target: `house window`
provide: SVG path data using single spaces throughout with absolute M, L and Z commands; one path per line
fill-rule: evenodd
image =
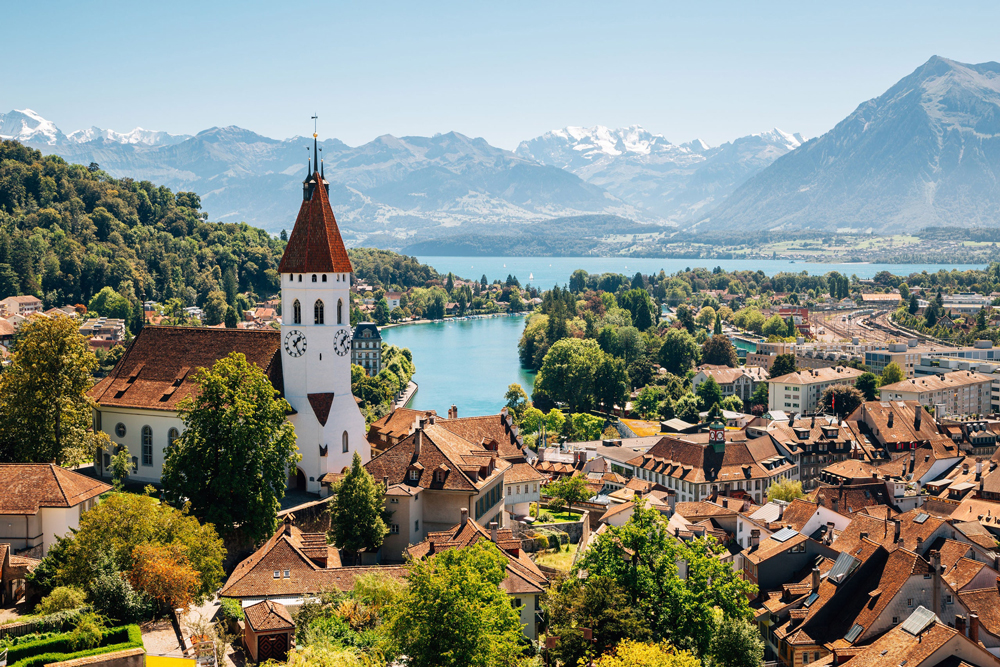
M 397 524 L 391 524 L 390 529 L 390 534 L 399 534 L 399 525 Z
M 342 452 L 346 454 L 349 450 L 349 439 L 348 432 L 345 430 L 342 435 Z
M 127 431 L 125 425 L 122 423 L 118 423 L 115 427 L 115 434 L 120 438 L 125 437 Z
M 912 598 L 908 598 L 907 601 L 907 606 L 911 608 L 914 606 L 913 600 Z
M 284 578 L 290 578 L 290 571 L 289 569 L 285 569 L 284 572 Z
M 301 306 L 300 301 L 296 299 L 293 303 L 293 324 L 301 324 Z
M 520 598 L 514 598 L 512 602 L 512 607 L 516 609 L 521 607 L 522 606 L 522 602 Z
M 147 426 L 143 426 L 141 434 L 142 444 L 142 466 L 150 466 L 153 464 L 152 435 L 151 427 Z
M 414 530 L 415 532 L 419 532 L 419 520 L 415 520 L 414 526 Z
M 416 469 L 411 469 L 409 472 L 409 477 L 410 481 L 417 481 L 419 478 L 419 471 Z
M 399 502 L 398 498 L 391 498 L 389 502 L 391 503 L 389 504 L 398 504 Z
M 899 617 L 895 616 L 893 617 L 892 618 L 892 624 L 895 625 L 899 623 Z
M 946 598 L 946 604 L 953 604 L 953 600 L 952 595 L 947 595 Z
M 276 579 L 280 578 L 280 572 L 279 570 L 275 570 L 273 573 L 273 578 Z
M 337 324 L 339 325 L 343 324 L 342 312 L 343 308 L 343 304 L 341 299 L 338 299 L 337 308 Z
M 171 428 L 168 432 L 168 449 L 172 447 L 174 443 L 179 437 L 179 431 L 175 428 Z
M 324 324 L 324 305 L 322 300 L 317 300 L 314 305 L 314 324 Z

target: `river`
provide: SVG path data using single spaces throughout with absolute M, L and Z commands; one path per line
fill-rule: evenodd
M 517 316 L 407 325 L 386 328 L 381 331 L 384 342 L 411 349 L 416 370 L 414 377 L 419 389 L 407 406 L 417 409 L 432 409 L 444 417 L 452 404 L 456 405 L 460 416 L 474 416 L 497 413 L 504 405 L 504 395 L 509 384 L 520 383 L 530 397 L 534 374 L 520 368 L 517 347 L 524 325 L 524 316 Z
M 833 264 L 782 260 L 682 259 L 664 258 L 586 257 L 475 257 L 417 256 L 418 260 L 433 267 L 440 273 L 450 272 L 465 279 L 477 279 L 485 274 L 490 282 L 496 279 L 504 280 L 508 274 L 516 276 L 522 285 L 530 284 L 543 289 L 549 289 L 554 285 L 566 285 L 573 270 L 583 269 L 591 273 L 617 272 L 632 277 L 638 270 L 647 275 L 658 273 L 662 268 L 668 275 L 692 267 L 714 268 L 718 266 L 727 271 L 742 270 L 760 270 L 770 276 L 782 272 L 807 272 L 811 275 L 824 274 L 834 271 L 864 279 L 884 270 L 899 275 L 929 271 L 983 268 L 984 264 L 947 265 L 941 264 L 895 264 L 867 263 Z

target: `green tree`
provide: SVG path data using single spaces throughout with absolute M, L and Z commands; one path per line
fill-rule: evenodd
M 121 295 L 109 286 L 104 286 L 90 301 L 87 307 L 88 313 L 93 313 L 101 315 L 105 317 L 122 319 L 127 321 L 131 313 L 131 304 Z
M 562 430 L 566 419 L 564 414 L 560 410 L 553 408 L 546 414 L 545 421 L 546 429 L 549 434 L 559 434 Z
M 919 310 L 919 302 L 916 295 L 911 293 L 909 299 L 907 309 L 910 315 L 915 315 Z
M 904 381 L 906 379 L 905 374 L 897 362 L 892 362 L 884 368 L 879 380 L 879 387 L 884 386 Z
M 225 534 L 232 534 L 238 529 L 251 543 L 270 538 L 275 529 L 277 511 L 287 483 L 288 473 L 301 458 L 296 449 L 294 429 L 285 417 L 291 407 L 277 393 L 266 374 L 241 353 L 231 353 L 209 368 L 196 371 L 197 395 L 182 400 L 179 411 L 186 430 L 168 451 L 161 477 L 166 498 L 175 504 L 190 502 L 193 512 L 209 521 Z
M 576 269 L 571 275 L 569 282 L 569 288 L 571 292 L 578 294 L 583 292 L 586 286 L 588 272 L 582 269 Z
M 762 334 L 765 336 L 776 336 L 782 338 L 788 336 L 788 331 L 786 321 L 778 315 L 776 314 L 765 321 L 762 328 Z
M 760 382 L 754 390 L 750 397 L 749 404 L 751 406 L 757 405 L 762 406 L 766 409 L 768 405 L 768 382 Z
M 873 401 L 877 399 L 878 378 L 872 372 L 865 372 L 855 380 L 855 386 L 864 396 L 864 401 Z
M 910 293 L 908 285 L 905 283 L 901 283 L 899 286 L 899 290 L 901 301 L 906 301 L 909 299 Z
M 573 428 L 573 440 L 578 441 L 591 441 L 599 439 L 601 435 L 604 422 L 603 418 L 584 413 L 575 413 L 571 415 Z
M 718 313 L 716 316 L 713 329 L 713 335 L 723 335 L 722 320 L 723 319 L 721 313 Z
M 224 322 L 229 307 L 226 298 L 225 292 L 221 290 L 212 290 L 207 297 L 203 309 L 205 315 L 204 324 L 210 326 L 214 326 Z
M 575 570 L 586 570 L 589 577 L 602 577 L 618 584 L 630 601 L 630 606 L 641 614 L 654 640 L 670 639 L 676 646 L 695 649 L 698 654 L 707 653 L 714 630 L 716 615 L 752 620 L 748 599 L 756 594 L 756 587 L 718 558 L 724 549 L 714 538 L 706 537 L 686 542 L 675 539 L 668 530 L 666 519 L 657 511 L 646 507 L 641 499 L 636 501 L 632 516 L 623 527 L 611 527 L 597 536 L 575 566 Z M 686 563 L 687 577 L 679 577 L 678 563 Z
M 744 619 L 723 617 L 718 620 L 709 648 L 712 667 L 759 667 L 763 664 L 765 648 L 760 632 L 756 626 Z
M 715 309 L 710 306 L 704 306 L 699 312 L 696 318 L 697 324 L 706 329 L 712 328 L 717 317 Z
M 454 280 L 453 273 L 449 272 L 446 280 L 445 289 L 450 295 L 454 290 Z
M 384 326 L 389 322 L 390 316 L 390 312 L 387 300 L 384 298 L 379 299 L 373 312 L 373 318 L 375 323 L 380 326 Z
M 594 391 L 596 403 L 603 407 L 604 411 L 608 413 L 613 412 L 615 406 L 625 407 L 629 393 L 629 378 L 624 361 L 602 352 L 600 352 L 596 368 L 594 370 Z
M 547 485 L 544 490 L 552 499 L 550 504 L 557 507 L 569 507 L 584 502 L 592 495 L 583 476 L 577 475 L 564 477 Z
M 92 384 L 92 372 L 97 368 L 97 357 L 90 351 L 88 342 L 78 331 L 78 325 L 68 317 L 44 318 L 31 318 L 22 323 L 15 337 L 9 364 L 0 375 L 0 462 L 54 462 L 66 465 L 92 461 L 98 442 L 88 431 L 92 424 L 92 400 L 86 395 Z
M 657 311 L 656 306 L 646 289 L 635 288 L 625 292 L 618 297 L 618 305 L 630 312 L 633 325 L 640 331 L 645 331 L 655 324 L 657 317 Z
M 677 375 L 684 375 L 698 359 L 699 353 L 699 346 L 693 337 L 684 330 L 676 329 L 668 329 L 659 353 L 659 361 L 661 366 L 671 373 Z
M 721 387 L 713 377 L 709 377 L 698 385 L 696 392 L 703 410 L 710 410 L 714 406 L 721 405 L 722 401 L 722 394 Z
M 743 402 L 737 395 L 731 395 L 723 399 L 721 406 L 722 409 L 734 412 L 743 412 Z
M 601 655 L 622 641 L 628 639 L 642 640 L 649 638 L 650 634 L 637 610 L 633 608 L 628 597 L 615 580 L 601 577 L 590 577 L 582 581 L 576 578 L 566 579 L 560 586 L 554 586 L 542 605 L 549 616 L 550 635 L 560 637 L 549 656 L 564 665 L 575 665 L 585 663 L 588 656 Z M 594 642 L 586 640 L 583 635 L 582 628 L 591 628 Z
M 678 321 L 689 334 L 693 334 L 696 328 L 694 316 L 690 307 L 686 304 L 680 304 L 676 310 L 676 316 Z
M 507 560 L 491 542 L 481 541 L 469 547 L 447 550 L 426 560 L 408 563 L 408 584 L 387 625 L 388 634 L 396 638 L 402 655 L 406 655 L 409 667 L 512 667 L 518 664 L 522 649 L 519 611 L 513 608 L 506 593 L 501 590 L 500 584 L 506 576 Z
M 526 408 L 522 417 L 521 426 L 522 433 L 531 434 L 538 433 L 541 429 L 545 422 L 545 414 L 540 410 L 532 406 Z
M 132 458 L 127 446 L 119 445 L 116 452 L 111 457 L 111 467 L 113 483 L 116 490 L 121 491 L 124 489 L 125 482 L 132 470 Z
M 359 552 L 366 549 L 375 550 L 381 546 L 388 531 L 384 499 L 386 490 L 382 484 L 376 482 L 363 466 L 359 453 L 355 451 L 350 469 L 334 490 L 334 499 L 331 505 L 331 526 L 330 535 L 334 544 L 343 549 L 353 556 L 356 565 Z
M 228 306 L 225 312 L 224 321 L 226 328 L 233 329 L 237 328 L 238 320 L 236 309 L 232 306 Z
M 223 564 L 226 551 L 213 525 L 199 523 L 196 518 L 148 496 L 120 492 L 111 496 L 81 515 L 78 531 L 62 540 L 56 554 L 49 552 L 43 562 L 51 557 L 61 564 L 56 567 L 55 583 L 91 589 L 93 583 L 100 575 L 103 563 L 108 562 L 113 573 L 128 572 L 134 567 L 137 548 L 147 545 L 174 547 L 183 555 L 198 574 L 196 597 L 201 600 L 215 592 L 221 584 L 224 575 Z
M 697 424 L 700 420 L 699 414 L 700 414 L 699 398 L 692 393 L 686 393 L 674 402 L 674 416 L 690 424 Z
M 770 370 L 770 377 L 775 378 L 796 372 L 797 368 L 794 354 L 789 353 L 777 355 Z
M 789 502 L 798 498 L 804 497 L 804 493 L 802 487 L 802 483 L 798 481 L 793 481 L 786 478 L 771 484 L 767 491 L 767 496 L 769 501 L 778 500 Z
M 864 402 L 865 398 L 861 391 L 852 385 L 843 384 L 829 386 L 821 396 L 820 403 L 823 409 L 840 417 L 845 417 L 850 414 Z
M 701 349 L 701 364 L 723 365 L 734 368 L 739 365 L 738 357 L 735 349 L 729 339 L 723 335 L 714 335 L 704 343 Z
M 552 401 L 566 403 L 573 412 L 585 412 L 591 409 L 594 403 L 595 371 L 601 361 L 602 352 L 596 341 L 588 339 L 565 338 L 555 342 L 546 354 L 541 368 L 535 377 L 533 395 L 540 394 Z
M 655 385 L 650 385 L 645 387 L 641 390 L 633 401 L 633 409 L 636 410 L 643 419 L 647 419 L 656 414 L 665 396 L 664 390 L 660 387 Z
M 511 383 L 508 387 L 504 396 L 505 404 L 508 409 L 508 413 L 512 418 L 514 423 L 520 425 L 523 419 L 525 411 L 528 407 L 527 395 L 519 383 Z

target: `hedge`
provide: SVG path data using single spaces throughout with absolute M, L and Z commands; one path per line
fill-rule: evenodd
M 40 667 L 46 664 L 91 656 L 126 649 L 143 647 L 141 630 L 136 624 L 106 630 L 102 638 L 102 646 L 75 652 L 69 641 L 68 632 L 50 639 L 33 642 L 13 647 L 8 651 L 7 664 L 11 667 Z

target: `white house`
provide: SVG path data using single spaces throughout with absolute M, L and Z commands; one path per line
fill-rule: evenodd
M 40 559 L 55 542 L 55 538 L 65 535 L 78 528 L 81 515 L 95 505 L 98 497 L 112 488 L 107 484 L 53 464 L 0 464 L 0 527 L 0 543 L 8 544 L 15 552 L 24 551 Z

